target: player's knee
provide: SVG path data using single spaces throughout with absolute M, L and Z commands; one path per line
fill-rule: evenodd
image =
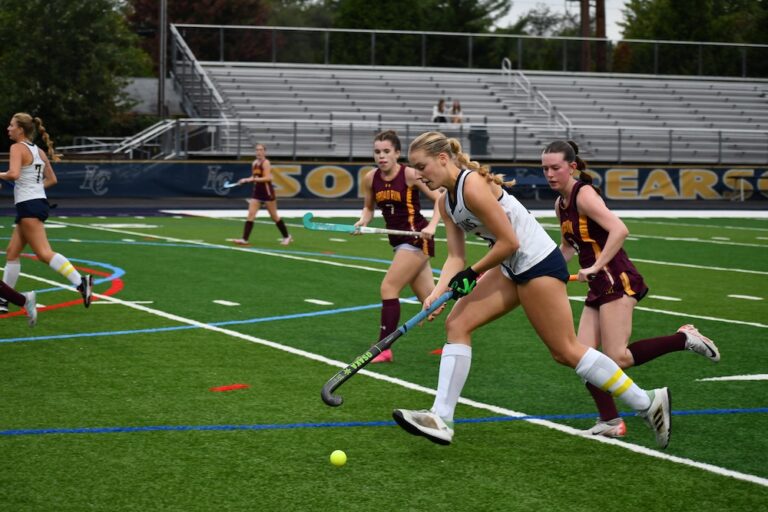
M 445 326 L 447 338 L 449 340 L 463 339 L 471 334 L 471 328 L 468 326 L 466 321 L 459 315 L 449 314 L 445 322 Z

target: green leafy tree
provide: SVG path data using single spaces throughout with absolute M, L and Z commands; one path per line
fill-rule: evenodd
M 703 41 L 764 44 L 768 42 L 768 0 L 629 0 L 624 11 L 625 21 L 622 25 L 625 39 L 665 40 L 670 41 Z M 665 74 L 688 74 L 741 75 L 742 60 L 746 58 L 750 76 L 766 76 L 768 72 L 768 52 L 764 49 L 743 50 L 705 45 L 701 46 L 641 43 L 623 43 L 614 57 L 614 67 L 617 71 L 654 72 Z
M 122 91 L 127 77 L 149 73 L 149 59 L 137 46 L 137 37 L 128 30 L 118 0 L 69 0 L 65 2 L 52 2 L 48 0 L 0 0 L 0 40 L 4 41 L 0 57 L 0 88 L 4 91 L 0 98 L 0 111 L 5 123 L 16 111 L 26 111 L 43 119 L 47 128 L 58 145 L 67 143 L 76 135 L 106 134 L 115 129 L 131 105 Z M 8 147 L 4 136 L 4 148 Z

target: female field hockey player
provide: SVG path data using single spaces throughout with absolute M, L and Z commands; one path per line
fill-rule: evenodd
M 551 188 L 559 194 L 555 204 L 555 211 L 560 221 L 561 231 L 560 250 L 567 262 L 577 253 L 580 266 L 578 280 L 588 282 L 589 290 L 580 319 L 577 338 L 583 345 L 593 348 L 602 345 L 603 352 L 623 369 L 643 364 L 669 352 L 690 350 L 717 362 L 721 358 L 718 349 L 712 341 L 699 333 L 693 325 L 683 325 L 675 334 L 637 341 L 629 345 L 634 307 L 648 293 L 648 287 L 624 250 L 623 243 L 629 233 L 624 223 L 607 207 L 592 183 L 592 178 L 586 171 L 586 164 L 578 155 L 578 146 L 570 141 L 555 141 L 548 145 L 542 153 L 543 173 Z M 611 437 L 623 437 L 627 427 L 621 418 L 611 395 L 588 382 L 587 387 L 594 399 L 600 414 L 596 424 L 584 433 Z
M 443 349 L 436 396 L 432 409 L 419 411 L 396 409 L 392 414 L 397 423 L 409 433 L 423 436 L 438 444 L 450 444 L 454 435 L 453 424 L 454 411 L 469 372 L 472 354 L 471 341 L 473 331 L 521 305 L 533 327 L 556 361 L 573 368 L 581 378 L 619 397 L 642 416 L 655 431 L 657 443 L 664 448 L 668 445 L 670 426 L 670 401 L 667 387 L 646 392 L 636 384 L 607 356 L 578 342 L 566 288 L 569 276 L 565 261 L 557 246 L 526 208 L 501 187 L 503 181 L 463 153 L 459 141 L 437 132 L 427 132 L 416 138 L 410 146 L 409 159 L 421 179 L 433 190 L 445 187 L 446 191 L 438 202 L 446 227 L 448 254 L 436 287 L 423 304 L 427 307 L 450 288 L 458 300 L 445 321 L 447 341 Z M 473 233 L 488 241 L 490 249 L 481 259 L 465 267 L 465 233 Z
M 9 169 L 5 172 L 0 172 L 0 179 L 15 182 L 14 199 L 17 214 L 15 221 L 16 225 L 6 251 L 6 262 L 3 280 L 9 287 L 14 287 L 20 274 L 21 265 L 19 259 L 24 246 L 29 245 L 39 260 L 45 263 L 70 281 L 81 294 L 86 308 L 90 306 L 92 293 L 93 279 L 90 275 L 81 276 L 66 257 L 53 251 L 47 238 L 44 223 L 50 213 L 45 189 L 56 184 L 57 179 L 49 160 L 48 156 L 57 161 L 52 142 L 39 116 L 34 118 L 26 113 L 16 113 L 12 118 L 7 129 L 9 138 L 13 141 L 10 150 Z M 35 133 L 40 136 L 48 149 L 48 155 L 34 144 Z M 7 303 L 0 310 L 7 309 Z
M 429 258 L 434 256 L 434 234 L 440 218 L 436 210 L 429 222 L 422 216 L 420 204 L 420 191 L 433 201 L 439 199 L 439 193 L 431 190 L 418 179 L 414 169 L 398 162 L 401 152 L 401 142 L 396 132 L 389 130 L 377 134 L 374 140 L 374 157 L 378 167 L 362 178 L 361 187 L 364 194 L 364 204 L 360 218 L 354 226 L 365 226 L 373 219 L 375 206 L 381 210 L 387 229 L 413 231 L 421 236 L 410 236 L 389 235 L 389 243 L 394 249 L 394 258 L 380 286 L 382 305 L 379 341 L 397 329 L 400 316 L 399 294 L 408 284 L 421 302 L 434 290 L 434 280 Z M 373 363 L 392 361 L 392 352 L 389 348 L 373 359 Z
M 266 206 L 270 216 L 275 223 L 282 236 L 281 245 L 288 245 L 294 240 L 288 232 L 284 222 L 278 214 L 276 196 L 272 182 L 271 167 L 270 161 L 266 157 L 266 147 L 262 144 L 255 144 L 256 158 L 252 163 L 251 169 L 252 173 L 251 177 L 240 179 L 237 183 L 241 185 L 247 183 L 254 183 L 252 197 L 249 201 L 249 207 L 242 238 L 235 240 L 235 243 L 242 245 L 248 244 L 248 240 L 254 225 L 254 220 L 261 206 Z

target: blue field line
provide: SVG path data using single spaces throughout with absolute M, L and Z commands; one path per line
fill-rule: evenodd
M 228 425 L 166 425 L 127 427 L 95 427 L 73 428 L 19 429 L 0 430 L 0 436 L 50 435 L 73 434 L 99 434 L 145 432 L 212 431 L 248 431 L 281 430 L 316 428 L 382 427 L 397 425 L 394 421 L 357 421 L 353 422 L 326 422 L 274 424 Z M 581 419 L 594 418 L 595 413 L 575 414 L 536 415 L 516 416 L 505 416 L 459 419 L 454 422 L 458 424 L 489 423 L 538 419 L 546 420 Z M 672 415 L 711 415 L 768 413 L 768 408 L 751 408 L 749 409 L 718 409 L 675 411 Z M 632 416 L 631 412 L 627 414 L 622 413 L 623 416 Z
M 0 343 L 11 343 L 63 339 L 138 334 L 148 334 L 202 328 L 194 325 L 182 325 L 180 326 L 164 327 L 128 330 L 95 332 L 23 337 L 0 339 Z M 329 310 L 318 311 L 249 319 L 207 323 L 206 325 L 220 327 L 225 326 L 251 324 L 283 320 L 331 315 L 380 308 L 382 303 L 377 303 L 359 306 L 354 306 Z M 415 300 L 415 296 L 409 299 Z

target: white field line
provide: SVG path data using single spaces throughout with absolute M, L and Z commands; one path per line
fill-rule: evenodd
M 667 226 L 674 226 L 697 227 L 712 228 L 728 230 L 762 231 L 768 231 L 768 228 L 736 226 L 723 226 L 700 224 L 673 222 L 663 222 L 632 219 L 631 222 Z M 621 214 L 620 210 L 618 213 Z
M 768 487 L 768 479 L 689 459 L 668 454 L 615 439 L 601 436 L 582 437 L 580 430 L 546 420 L 538 419 L 526 419 L 525 421 L 596 442 L 614 445 L 636 453 L 696 468 L 716 474 L 749 482 Z M 323 356 L 238 332 L 183 317 L 112 297 L 94 293 L 99 299 L 118 303 L 130 308 L 164 318 L 237 338 L 293 354 L 340 368 L 346 367 L 347 363 L 327 358 Z M 431 395 L 436 395 L 436 390 L 400 379 L 362 369 L 357 373 Z M 472 407 L 512 417 L 522 417 L 525 413 L 460 397 L 459 402 Z M 674 314 L 749 325 L 768 328 L 768 325 L 734 321 L 691 315 Z M 27 277 L 61 287 L 59 282 L 24 274 Z M 76 227 L 83 227 L 97 230 L 120 231 L 104 228 L 99 228 L 76 224 L 67 224 Z M 273 256 L 289 257 L 285 254 L 276 254 L 263 251 L 250 251 Z M 185 242 L 181 239 L 152 235 L 156 238 Z M 652 310 L 648 308 L 637 308 L 650 311 L 671 314 L 662 310 Z M 200 243 L 202 245 L 217 247 L 226 247 L 214 244 Z M 328 263 L 321 260 L 307 259 L 321 263 Z M 71 290 L 76 291 L 73 287 L 66 286 Z M 288 259 L 306 259 L 294 257 Z M 347 266 L 342 263 L 337 266 Z M 382 271 L 377 269 L 369 270 Z M 229 248 L 235 250 L 239 248 Z
M 649 239 L 671 241 L 675 241 L 721 245 L 748 247 L 764 248 L 768 248 L 768 244 L 726 241 L 710 239 L 703 239 L 695 237 L 680 237 L 672 236 L 650 235 L 641 235 L 633 233 L 630 235 L 636 239 Z M 541 223 L 542 226 L 550 230 L 556 230 L 559 232 L 560 228 L 559 224 L 547 223 Z
M 741 375 L 727 376 L 696 379 L 698 381 L 757 381 L 768 380 L 768 374 L 754 374 L 750 375 Z
M 583 436 L 580 430 L 543 419 L 526 419 L 526 421 L 587 440 L 609 444 L 640 454 L 684 465 L 728 477 L 749 482 L 768 487 L 768 479 L 693 460 L 664 453 L 656 450 L 601 436 Z M 327 358 L 320 355 L 235 331 L 201 322 L 109 296 L 95 293 L 93 295 L 101 300 L 115 303 L 162 318 L 203 329 L 282 351 L 339 368 L 347 367 L 347 363 Z M 430 395 L 436 395 L 436 390 L 407 381 L 362 369 L 358 373 L 366 376 Z M 515 417 L 524 417 L 525 413 L 460 397 L 459 402 L 468 406 L 506 416 Z M 25 277 L 56 286 L 60 285 L 60 282 L 24 274 Z M 73 287 L 66 286 L 71 290 L 75 291 Z

